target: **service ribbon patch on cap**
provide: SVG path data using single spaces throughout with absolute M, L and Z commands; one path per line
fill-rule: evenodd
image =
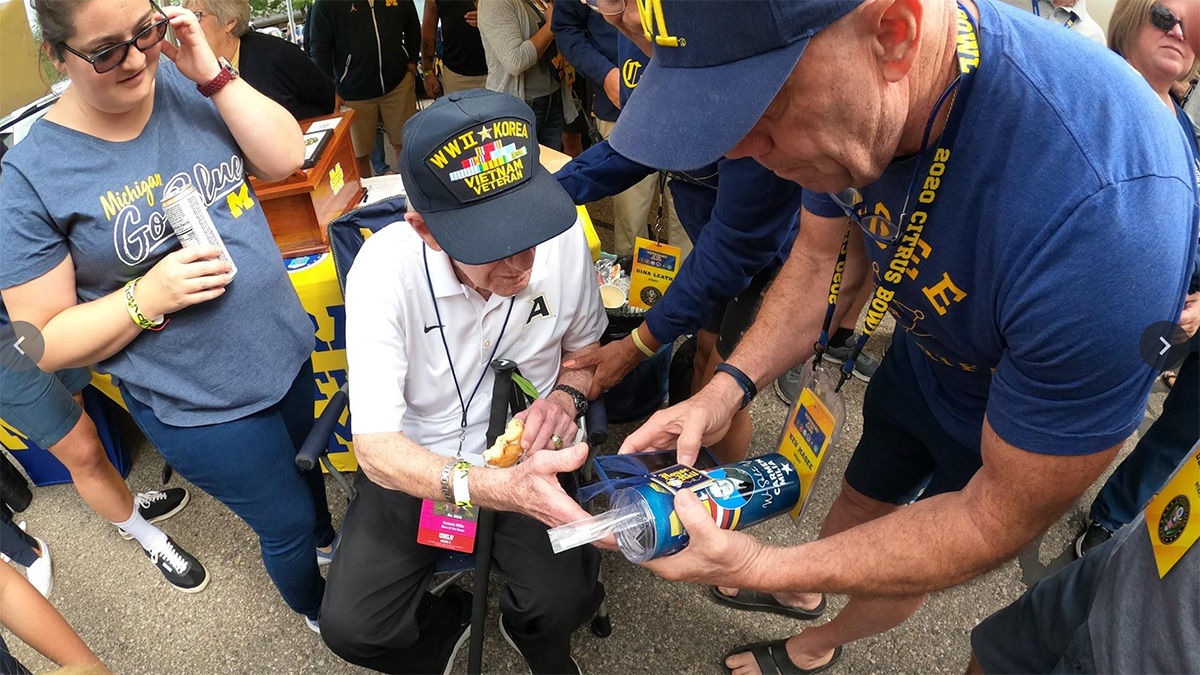
M 434 173 L 458 200 L 467 203 L 494 196 L 519 185 L 534 175 L 530 165 L 532 141 L 528 122 L 517 118 L 501 118 L 485 122 L 445 141 L 425 159 Z

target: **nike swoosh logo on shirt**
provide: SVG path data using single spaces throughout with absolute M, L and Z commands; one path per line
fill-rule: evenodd
M 428 334 L 430 332 L 435 329 L 442 328 L 443 326 L 441 323 L 436 325 L 426 326 L 424 328 L 424 333 Z

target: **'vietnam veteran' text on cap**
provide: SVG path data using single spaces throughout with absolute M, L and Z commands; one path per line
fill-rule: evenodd
M 483 264 L 506 258 L 561 234 L 575 222 L 576 210 L 568 195 L 539 163 L 539 149 L 533 111 L 516 97 L 481 89 L 450 93 L 410 119 L 404 129 L 404 145 L 400 167 L 410 207 L 421 215 L 438 245 L 453 259 L 469 264 Z

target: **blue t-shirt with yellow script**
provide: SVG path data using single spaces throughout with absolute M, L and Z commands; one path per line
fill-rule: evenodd
M 899 330 L 908 331 L 905 351 L 889 357 L 909 358 L 930 408 L 947 431 L 968 447 L 980 447 L 984 416 L 1004 441 L 1031 452 L 1064 455 L 1092 454 L 1120 443 L 1138 426 L 1155 374 L 1139 356 L 1140 335 L 1155 321 L 1178 321 L 1197 236 L 1197 187 L 1190 148 L 1170 109 L 1157 98 L 1142 77 L 1116 55 L 1091 41 L 1003 4 L 979 2 L 981 62 L 964 111 L 962 123 L 927 222 L 890 306 Z M 898 220 L 916 164 L 914 159 L 892 163 L 879 180 L 862 189 L 867 211 Z M 867 248 L 876 279 L 887 269 L 895 248 L 867 239 Z M 828 196 L 805 192 L 805 207 L 820 216 L 843 214 Z
M 108 142 L 43 119 L 33 124 L 27 137 L 4 156 L 0 195 L 0 290 L 41 277 L 71 255 L 79 302 L 89 302 L 119 290 L 128 281 L 143 274 L 180 245 L 160 209 L 164 188 L 191 183 L 198 190 L 239 271 L 221 297 L 170 314 L 170 324 L 159 332 L 144 331 L 120 352 L 95 367 L 120 379 L 134 397 L 152 408 L 161 421 L 177 426 L 194 426 L 231 421 L 273 405 L 283 397 L 314 346 L 313 328 L 290 282 L 258 200 L 246 179 L 243 155 L 213 103 L 200 95 L 194 84 L 165 58 L 158 65 L 152 114 L 140 135 L 128 142 Z

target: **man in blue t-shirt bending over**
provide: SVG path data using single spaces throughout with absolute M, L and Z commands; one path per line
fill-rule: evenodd
M 618 22 L 645 31 L 656 52 L 610 139 L 613 149 L 639 163 L 676 169 L 702 165 L 720 156 L 751 156 L 777 174 L 832 196 L 805 200 L 810 214 L 762 309 L 725 369 L 691 400 L 659 413 L 626 441 L 623 451 L 676 447 L 687 463 L 765 383 L 812 354 L 846 224 L 862 227 L 876 288 L 867 319 L 868 332 L 889 311 L 897 318 L 896 339 L 865 393 L 863 433 L 818 541 L 789 548 L 768 548 L 747 535 L 717 530 L 696 500 L 683 490 L 675 503 L 693 542 L 684 552 L 648 565 L 663 576 L 773 594 L 783 604 L 813 608 L 827 592 L 853 596 L 836 619 L 792 638 L 733 649 L 725 664 L 744 673 L 820 669 L 838 660 L 844 644 L 897 626 L 920 606 L 926 593 L 967 581 L 1013 556 L 1057 519 L 1107 466 L 1139 422 L 1156 373 L 1139 357 L 1138 340 L 1152 323 L 1178 318 L 1195 251 L 1179 244 L 1197 237 L 1197 188 L 1190 149 L 1169 111 L 1119 57 L 1003 4 L 952 0 L 832 0 L 739 2 L 660 0 L 643 25 L 630 6 Z

